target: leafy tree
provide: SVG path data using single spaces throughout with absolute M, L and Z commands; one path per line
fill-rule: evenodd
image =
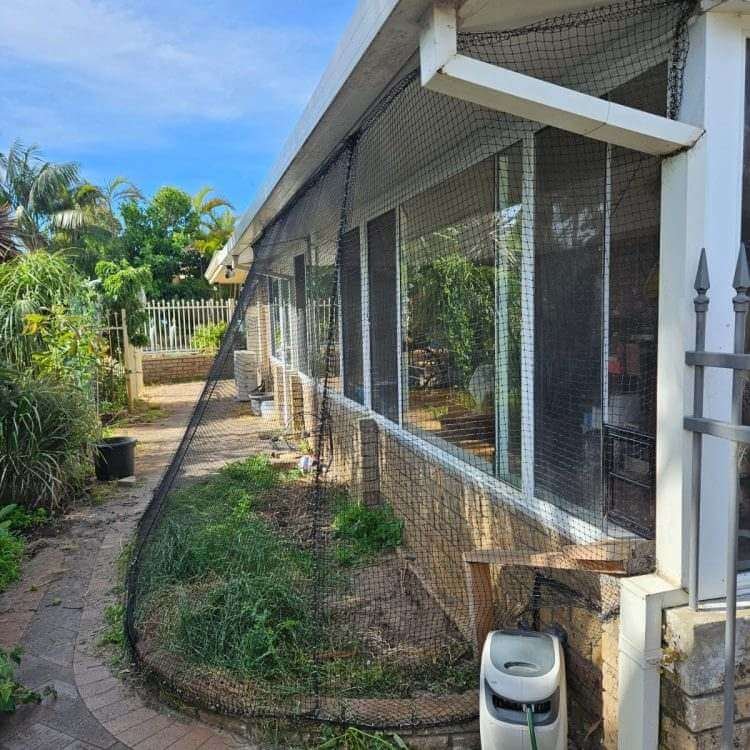
M 122 213 L 124 227 L 120 243 L 121 257 L 135 267 L 148 266 L 151 270 L 153 281 L 152 291 L 160 298 L 170 298 L 181 295 L 179 289 L 181 282 L 190 278 L 198 279 L 200 296 L 206 296 L 210 291 L 208 284 L 201 279 L 208 261 L 189 244 L 199 231 L 200 218 L 193 206 L 191 197 L 180 189 L 168 186 L 159 189 L 148 204 L 133 202 L 123 204 Z
M 211 196 L 215 191 L 211 186 L 204 186 L 192 197 L 193 207 L 199 217 L 200 222 L 198 232 L 190 244 L 190 248 L 198 253 L 209 261 L 213 254 L 224 246 L 234 230 L 236 218 L 232 212 L 234 207 L 227 199 L 220 196 Z

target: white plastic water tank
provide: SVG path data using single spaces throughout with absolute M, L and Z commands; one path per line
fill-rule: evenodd
M 537 631 L 492 631 L 486 639 L 482 654 L 480 676 L 480 733 L 482 750 L 528 750 L 532 749 L 527 710 L 531 706 L 537 750 L 567 750 L 567 704 L 564 653 L 558 636 Z

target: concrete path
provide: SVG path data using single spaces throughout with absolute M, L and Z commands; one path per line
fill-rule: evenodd
M 190 717 L 153 704 L 153 699 L 114 676 L 106 652 L 97 644 L 104 628 L 103 610 L 117 598 L 117 561 L 181 436 L 202 382 L 150 388 L 146 397 L 169 411 L 163 419 L 122 430 L 138 438 L 137 481 L 134 485 L 113 489 L 112 496 L 100 504 L 76 508 L 63 519 L 59 533 L 30 544 L 31 559 L 25 560 L 22 579 L 0 597 L 0 646 L 22 645 L 25 654 L 18 675 L 24 684 L 37 690 L 51 684 L 58 695 L 38 706 L 22 706 L 13 716 L 0 715 L 0 750 L 81 750 L 134 748 L 138 750 L 220 750 L 255 746 Z

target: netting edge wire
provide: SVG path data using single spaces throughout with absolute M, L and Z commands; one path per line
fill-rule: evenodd
M 134 614 L 136 597 L 136 588 L 143 548 L 155 524 L 161 517 L 165 498 L 171 489 L 204 415 L 221 373 L 233 348 L 234 335 L 246 310 L 246 302 L 253 294 L 257 286 L 257 278 L 243 288 L 236 305 L 230 324 L 222 339 L 219 351 L 213 361 L 205 382 L 179 444 L 152 495 L 137 525 L 135 533 L 135 541 L 127 571 L 125 585 L 126 598 L 125 607 L 125 627 L 126 643 L 134 659 L 138 662 L 136 643 L 138 639 L 134 626 Z
M 343 245 L 342 239 L 346 229 L 351 182 L 355 166 L 358 142 L 361 132 L 357 131 L 343 148 L 347 150 L 346 169 L 343 193 L 339 214 L 335 268 L 330 298 L 333 302 L 330 307 L 325 354 L 325 370 L 323 379 L 315 448 L 315 468 L 313 492 L 313 553 L 315 581 L 313 595 L 313 608 L 316 626 L 321 626 L 323 614 L 323 581 L 324 575 L 322 525 L 321 512 L 325 490 L 322 458 L 324 447 L 326 429 L 332 429 L 330 424 L 329 397 L 330 388 L 328 363 L 334 352 L 338 293 Z M 313 677 L 313 690 L 316 703 L 314 712 L 320 712 L 320 686 L 319 659 L 316 655 Z

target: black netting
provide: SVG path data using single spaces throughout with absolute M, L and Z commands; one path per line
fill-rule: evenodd
M 128 586 L 127 629 L 139 663 L 189 700 L 229 714 L 310 718 L 375 726 L 426 726 L 456 721 L 476 715 L 477 658 L 482 637 L 491 627 L 559 623 L 569 633 L 571 698 L 595 715 L 589 694 L 599 666 L 584 638 L 618 612 L 617 575 L 647 571 L 652 561 L 660 197 L 660 160 L 423 90 L 415 71 L 384 94 L 363 123 L 266 229 L 254 246 L 254 260 L 230 326 L 182 443 L 140 525 Z M 630 1 L 513 30 L 459 35 L 461 53 L 647 111 L 672 117 L 679 106 L 690 3 Z

